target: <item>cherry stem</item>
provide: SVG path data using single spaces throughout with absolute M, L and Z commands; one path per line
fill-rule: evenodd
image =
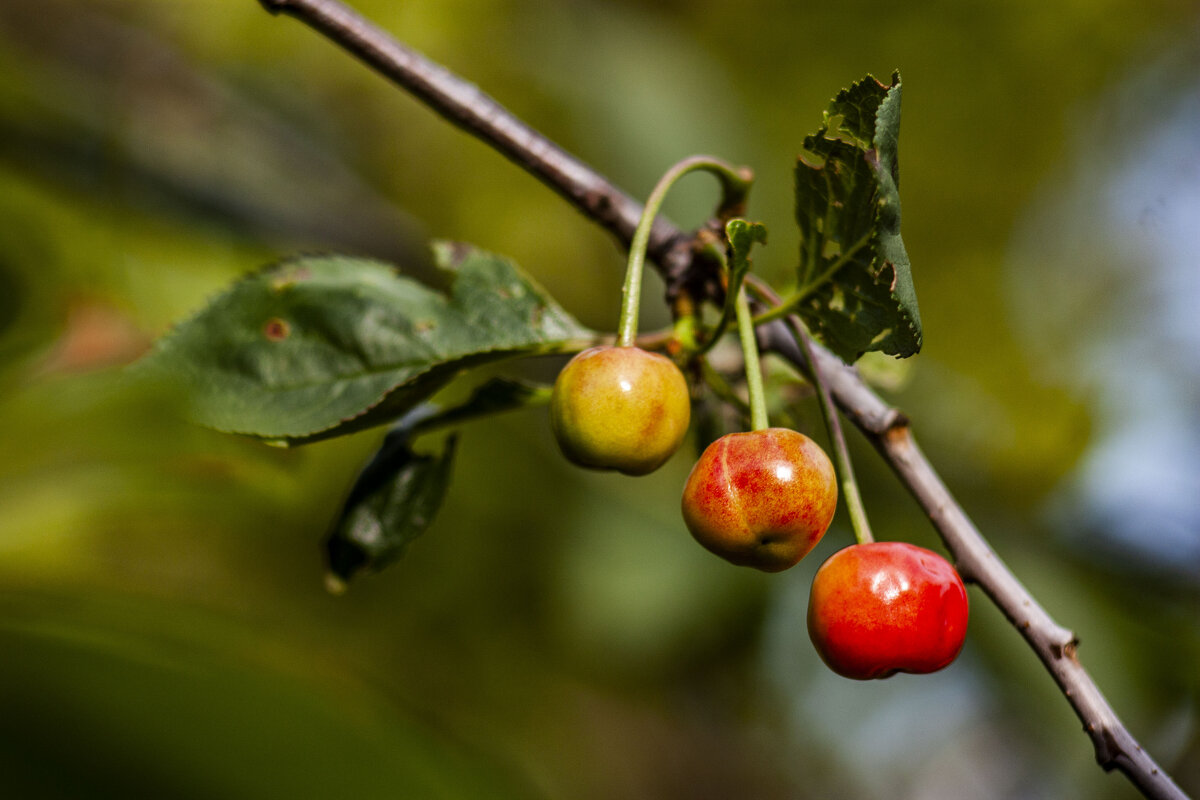
M 768 428 L 769 424 L 762 373 L 756 336 L 745 288 L 740 286 L 736 302 L 735 309 L 741 346 L 743 351 L 751 416 L 751 430 L 762 430 Z
M 623 299 L 618 325 L 617 347 L 633 346 L 636 338 L 641 286 L 645 260 L 654 220 L 669 190 L 674 183 L 689 172 L 703 170 L 714 174 L 721 181 L 723 196 L 718 214 L 741 207 L 752 181 L 752 173 L 745 168 L 739 169 L 722 160 L 709 156 L 693 156 L 676 163 L 660 178 L 647 200 L 630 244 L 628 264 L 623 289 Z
M 840 480 L 842 496 L 847 508 L 857 544 L 866 544 L 874 541 L 853 469 L 846 441 L 837 411 L 814 356 L 809 335 L 798 318 L 793 315 L 787 318 L 797 342 L 802 349 L 811 368 L 811 379 L 816 389 L 822 414 L 834 451 L 836 467 Z

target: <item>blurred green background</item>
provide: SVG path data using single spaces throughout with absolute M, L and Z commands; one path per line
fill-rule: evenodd
M 587 325 L 614 327 L 624 258 L 610 239 L 521 171 L 441 120 L 295 21 L 266 14 L 255 0 L 4 0 L 0 15 L 0 787 L 3 797 L 770 798 L 1135 798 L 1125 779 L 1099 771 L 1079 724 L 1035 657 L 976 588 L 967 649 L 945 673 L 860 684 L 828 674 L 811 649 L 803 623 L 808 584 L 818 563 L 852 538 L 841 514 L 817 552 L 785 575 L 750 574 L 707 555 L 689 539 L 676 506 L 691 452 L 644 480 L 580 472 L 559 459 L 541 411 L 466 428 L 447 507 L 402 563 L 333 597 L 323 590 L 320 542 L 379 431 L 285 452 L 185 425 L 174 401 L 128 387 L 120 367 L 241 273 L 295 251 L 333 250 L 392 259 L 427 277 L 426 237 L 461 239 L 516 259 Z M 470 80 L 638 197 L 679 157 L 705 151 L 757 169 L 751 212 L 773 230 L 757 269 L 783 287 L 797 248 L 791 217 L 791 165 L 832 93 L 868 72 L 905 77 L 902 165 L 905 231 L 925 324 L 925 348 L 886 395 L 911 415 L 923 447 L 994 546 L 1055 618 L 1080 634 L 1082 659 L 1134 734 L 1191 794 L 1200 793 L 1200 72 L 1200 15 L 1189 1 L 839 3 L 492 0 L 356 1 L 361 12 Z M 877 535 L 938 546 L 921 513 L 856 435 L 857 464 Z M 666 211 L 681 224 L 696 224 L 713 204 L 715 187 L 700 177 L 681 184 Z M 546 360 L 516 369 L 548 381 L 559 363 Z M 643 325 L 663 324 L 666 312 L 648 301 Z

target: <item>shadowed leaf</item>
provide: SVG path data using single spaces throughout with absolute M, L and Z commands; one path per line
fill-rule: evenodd
M 897 151 L 900 119 L 901 86 L 898 73 L 888 87 L 869 76 L 840 93 L 832 101 L 821 128 L 804 142 L 806 152 L 796 166 L 796 215 L 802 238 L 798 291 L 804 298 L 796 309 L 815 335 L 842 358 L 851 363 L 865 352 L 875 350 L 904 358 L 920 351 L 921 324 L 909 261 L 900 234 L 900 207 Z
M 333 585 L 340 586 L 356 574 L 378 570 L 402 556 L 408 545 L 427 529 L 440 507 L 449 483 L 457 440 L 451 438 L 440 455 L 419 455 L 411 449 L 408 430 L 400 429 L 389 434 L 381 448 L 359 477 L 325 546 Z
M 551 388 L 505 378 L 494 378 L 477 387 L 466 401 L 446 408 L 426 402 L 413 409 L 392 427 L 380 448 L 359 476 L 346 501 L 326 545 L 330 570 L 335 588 L 360 572 L 378 570 L 402 556 L 408 544 L 424 532 L 435 515 L 444 497 L 450 477 L 454 446 L 452 438 L 440 457 L 417 455 L 411 448 L 411 441 L 422 433 L 456 425 L 486 416 L 548 402 Z

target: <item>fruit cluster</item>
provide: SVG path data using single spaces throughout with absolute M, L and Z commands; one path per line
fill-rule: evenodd
M 950 665 L 963 646 L 969 607 L 964 584 L 953 567 L 937 553 L 904 542 L 874 542 L 846 547 L 829 558 L 816 573 L 809 600 L 808 629 L 817 652 L 834 673 L 862 680 L 888 677 L 897 672 L 930 673 Z M 682 494 L 682 514 L 689 531 L 703 547 L 733 563 L 776 573 L 796 564 L 816 546 L 831 523 L 838 500 L 837 477 L 829 457 L 811 438 L 787 428 L 768 428 L 723 436 L 707 447 L 692 469 Z M 576 355 L 561 372 L 550 400 L 552 426 L 565 457 L 583 467 L 643 476 L 661 466 L 679 447 L 690 421 L 688 385 L 679 368 L 668 358 L 633 347 L 596 347 Z
M 897 672 L 929 673 L 951 664 L 963 646 L 968 616 L 967 595 L 961 578 L 947 561 L 931 551 L 902 542 L 872 542 L 843 443 L 828 396 L 822 398 L 839 462 L 837 470 L 822 448 L 809 437 L 787 428 L 769 427 L 753 323 L 744 289 L 731 289 L 744 356 L 753 431 L 726 434 L 709 445 L 692 468 L 682 493 L 682 516 L 687 527 L 701 546 L 734 564 L 776 573 L 794 566 L 818 544 L 831 523 L 838 501 L 839 471 L 847 487 L 847 501 L 859 543 L 838 551 L 818 569 L 812 586 L 807 617 L 810 637 L 819 655 L 835 673 L 858 680 L 885 678 Z M 726 168 L 702 158 L 683 162 L 665 175 L 648 200 L 630 252 L 617 345 L 593 347 L 577 354 L 560 372 L 550 397 L 551 428 L 566 459 L 583 467 L 643 476 L 661 467 L 680 446 L 690 423 L 690 394 L 686 377 L 671 359 L 634 346 L 641 269 L 653 214 L 673 181 L 690 169 Z

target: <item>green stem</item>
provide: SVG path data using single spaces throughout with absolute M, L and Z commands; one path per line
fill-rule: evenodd
M 724 161 L 708 156 L 692 156 L 677 163 L 662 176 L 647 200 L 632 239 L 623 291 L 623 299 L 618 326 L 617 346 L 633 346 L 636 336 L 642 278 L 647 249 L 654 220 L 671 186 L 683 176 L 692 171 L 703 170 L 716 175 L 722 183 L 723 196 L 718 215 L 734 209 L 743 204 L 753 178 L 748 170 L 736 168 Z
M 810 368 L 811 377 L 819 398 L 822 415 L 834 449 L 835 461 L 840 481 L 842 496 L 848 510 L 856 540 L 860 545 L 874 541 L 854 473 L 845 438 L 840 423 L 840 419 L 827 387 L 823 380 L 813 353 L 809 336 L 798 318 L 791 315 L 788 319 L 797 342 L 803 351 Z
M 736 313 L 739 335 L 744 356 L 751 415 L 751 430 L 762 430 L 769 427 L 763 380 L 755 331 L 746 294 L 744 289 L 739 289 L 736 305 Z

